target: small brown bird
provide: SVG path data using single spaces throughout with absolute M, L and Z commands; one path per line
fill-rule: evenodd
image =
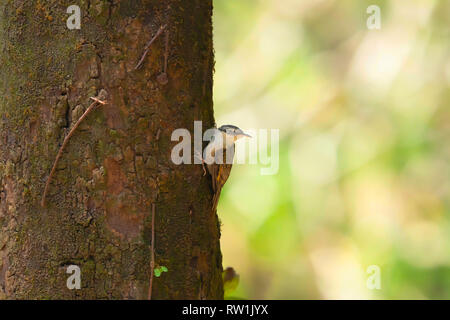
M 212 186 L 214 193 L 212 209 L 213 214 L 215 213 L 218 203 L 221 191 L 229 176 L 232 168 L 235 150 L 235 141 L 244 137 L 252 137 L 245 133 L 238 127 L 231 125 L 222 125 L 217 131 L 205 149 L 206 157 L 202 162 L 206 162 L 208 171 L 212 179 Z

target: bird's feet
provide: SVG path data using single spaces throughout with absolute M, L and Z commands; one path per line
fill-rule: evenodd
M 201 161 L 202 167 L 204 172 L 203 176 L 205 176 L 207 172 L 206 170 L 205 163 L 204 158 L 203 160 L 202 154 L 198 151 L 195 152 L 195 157 Z

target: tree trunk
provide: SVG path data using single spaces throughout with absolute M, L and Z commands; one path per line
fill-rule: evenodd
M 223 295 L 221 255 L 219 242 L 220 232 L 217 216 L 211 212 L 212 189 L 200 165 L 176 165 L 171 162 L 172 132 L 175 128 L 186 128 L 193 132 L 194 120 L 202 120 L 204 129 L 213 126 L 212 89 L 213 51 L 212 46 L 212 0 L 96 0 L 78 1 L 81 9 L 81 29 L 69 30 L 65 21 L 71 16 L 66 11 L 73 1 L 50 0 L 0 1 L 0 299 L 147 299 L 151 275 L 151 240 L 154 235 L 154 268 L 165 266 L 169 271 L 153 278 L 152 299 L 222 299 Z M 45 185 L 59 149 L 70 130 L 102 89 L 108 92 L 107 105 L 98 107 L 86 117 L 76 130 L 63 151 L 49 186 L 45 208 L 40 205 Z M 81 268 L 81 289 L 69 290 L 66 283 L 71 274 L 66 274 L 69 264 Z M 144 53 L 146 45 L 163 24 L 168 26 L 152 44 L 139 69 L 134 69 Z M 152 205 L 156 208 L 152 231 Z M 167 51 L 167 70 L 164 64 Z

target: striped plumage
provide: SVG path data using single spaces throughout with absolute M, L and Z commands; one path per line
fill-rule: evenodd
M 245 136 L 250 137 L 249 135 L 244 133 L 242 130 L 235 126 L 229 125 L 224 125 L 218 129 L 218 131 L 206 148 L 207 155 L 212 158 L 207 163 L 208 172 L 211 176 L 214 195 L 212 205 L 212 213 L 215 214 L 222 189 L 229 177 L 231 172 L 235 150 L 235 141 Z

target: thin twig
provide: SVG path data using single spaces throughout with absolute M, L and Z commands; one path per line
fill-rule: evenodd
M 164 62 L 163 71 L 159 76 L 158 74 L 157 81 L 162 85 L 166 85 L 168 82 L 167 70 L 169 51 L 169 31 L 167 30 L 166 32 L 165 43 Z
M 41 203 L 41 207 L 45 207 L 45 202 L 49 187 L 53 176 L 56 170 L 57 165 L 63 153 L 63 151 L 72 136 L 81 123 L 87 116 L 98 104 L 103 105 L 107 104 L 105 102 L 93 97 L 90 98 L 94 101 L 88 108 L 84 113 L 78 120 L 65 138 L 61 147 L 60 148 L 55 160 L 51 171 L 46 183 Z
M 155 40 L 159 37 L 166 27 L 166 25 L 162 25 L 152 39 L 148 42 L 145 48 L 145 50 L 141 58 L 135 68 L 135 70 L 139 69 L 139 68 L 142 64 L 145 58 L 149 51 L 150 47 Z
M 155 207 L 155 203 L 152 203 L 152 222 L 151 248 L 151 252 L 150 271 L 150 280 L 148 294 L 148 300 L 151 300 L 152 298 L 153 275 L 154 273 L 154 253 L 155 233 L 155 211 L 156 211 Z
M 169 53 L 169 31 L 170 30 L 166 31 L 165 46 L 164 64 L 164 66 L 163 73 L 167 74 L 168 57 Z

